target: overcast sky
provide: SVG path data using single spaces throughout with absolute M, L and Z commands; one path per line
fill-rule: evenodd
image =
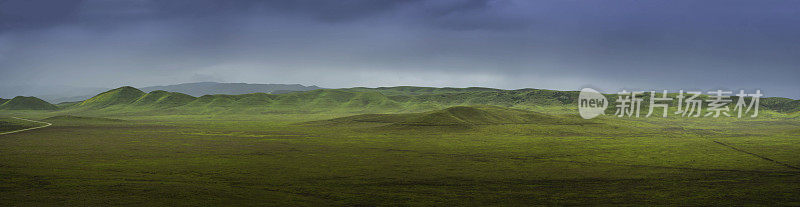
M 456 0 L 414 0 L 406 1 L 350 0 L 325 1 L 291 0 L 283 1 L 169 0 L 0 0 L 0 86 L 7 89 L 20 86 L 53 87 L 96 87 L 113 88 L 126 85 L 139 87 L 202 81 L 263 83 L 296 83 L 330 88 L 364 86 L 372 87 L 405 85 L 451 87 L 539 88 L 573 90 L 588 86 L 611 94 L 621 89 L 732 89 L 761 89 L 766 96 L 800 97 L 800 1 L 736 0 L 706 1 L 646 1 L 559 0 L 549 1 L 505 0 L 476 1 Z

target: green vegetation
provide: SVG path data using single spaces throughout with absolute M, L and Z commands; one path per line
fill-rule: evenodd
M 148 115 L 152 114 L 171 115 L 238 114 L 315 114 L 322 113 L 331 114 L 418 113 L 458 106 L 490 105 L 551 113 L 555 110 L 571 112 L 576 108 L 577 91 L 559 91 L 534 89 L 505 90 L 486 88 L 436 88 L 400 86 L 402 87 L 328 89 L 282 94 L 257 93 L 237 95 L 208 95 L 197 97 L 175 92 L 157 91 L 146 93 L 132 87 L 123 87 L 105 92 L 84 101 L 61 103 L 57 106 L 51 106 L 47 108 L 60 108 L 59 114 L 82 114 L 92 116 L 125 115 Z M 800 108 L 800 100 L 774 98 L 762 98 L 760 104 L 763 111 L 771 111 L 788 116 L 796 115 Z M 644 93 L 639 97 L 643 99 L 642 108 L 649 107 L 650 93 Z M 607 94 L 611 107 L 605 113 L 614 114 L 613 104 L 617 95 Z M 40 106 L 26 107 L 26 109 L 43 108 Z M 709 99 L 708 95 L 702 95 L 701 100 Z M 677 98 L 670 105 L 677 106 Z M 678 95 L 672 93 L 668 96 L 673 98 Z
M 166 108 L 180 106 L 184 105 L 196 99 L 196 98 L 185 94 L 179 93 L 170 92 L 162 91 L 154 91 L 144 95 L 135 101 L 134 101 L 132 105 L 158 108 Z
M 133 87 L 127 86 L 115 89 L 97 95 L 91 98 L 80 103 L 78 106 L 82 107 L 97 108 L 109 107 L 109 106 L 130 104 L 142 97 L 145 93 Z
M 402 86 L 400 87 L 327 89 L 281 94 L 258 93 L 237 95 L 207 95 L 196 97 L 174 92 L 156 91 L 145 93 L 133 87 L 123 87 L 105 92 L 82 102 L 70 102 L 58 104 L 61 114 L 83 114 L 92 116 L 123 115 L 148 115 L 153 114 L 170 115 L 237 114 L 267 114 L 271 113 L 308 114 L 326 113 L 331 114 L 402 113 L 418 113 L 458 106 L 490 105 L 537 111 L 554 112 L 551 110 L 574 112 L 578 91 L 559 91 L 534 89 L 505 90 L 486 88 L 435 88 Z M 800 109 L 800 100 L 773 97 L 760 99 L 760 108 L 764 111 L 771 111 L 785 115 L 796 114 Z M 608 94 L 610 105 L 606 113 L 613 114 L 616 95 Z M 642 108 L 648 108 L 651 93 L 644 93 L 639 97 L 643 99 Z M 676 107 L 678 99 L 674 99 L 671 105 Z M 709 99 L 708 95 L 702 95 L 701 100 Z M 675 98 L 678 94 L 670 93 L 669 97 Z M 732 96 L 733 100 L 739 99 Z
M 0 110 L 54 110 L 58 109 L 58 107 L 40 99 L 35 97 L 30 97 L 18 96 L 10 100 L 9 100 L 2 104 L 0 104 Z
M 13 131 L 25 129 L 40 126 L 41 124 L 36 123 L 12 118 L 4 117 L 0 117 L 0 133 Z
M 800 111 L 800 100 L 794 100 L 786 98 L 772 97 L 774 98 L 768 98 L 760 101 L 761 106 L 773 110 L 783 113 L 789 113 L 796 112 Z
M 115 89 L 83 102 L 61 104 L 62 110 L 0 110 L 0 130 L 7 130 L 25 122 L 8 118 L 12 116 L 42 120 L 54 126 L 14 134 L 0 135 L 0 206 L 129 205 L 133 206 L 218 205 L 295 206 L 413 206 L 464 205 L 468 206 L 595 205 L 800 205 L 800 120 L 797 113 L 778 109 L 794 101 L 761 102 L 768 105 L 757 118 L 684 118 L 673 116 L 666 118 L 620 118 L 606 115 L 586 121 L 576 115 L 576 92 L 527 89 L 510 91 L 484 88 L 452 89 L 394 87 L 390 88 L 328 89 L 280 94 L 212 95 L 197 97 L 162 91 L 146 93 L 130 88 Z
M 495 106 L 481 105 L 474 106 L 459 106 L 427 112 L 417 113 L 395 114 L 369 114 L 357 115 L 321 121 L 309 122 L 313 124 L 349 124 L 361 122 L 379 123 L 383 123 L 395 125 L 418 126 L 466 126 L 483 125 L 506 124 L 572 124 L 586 121 L 576 119 L 576 117 L 571 117 L 571 120 L 564 117 L 560 118 L 558 117 L 535 112 L 528 111 Z
M 56 116 L 50 117 L 40 121 L 56 124 L 60 126 L 71 125 L 80 125 L 89 124 L 93 125 L 112 124 L 117 124 L 127 122 L 127 121 L 119 119 L 105 118 L 91 117 L 87 117 L 68 115 L 60 115 Z

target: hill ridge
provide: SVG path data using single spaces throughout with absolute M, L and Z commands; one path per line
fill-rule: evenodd
M 138 99 L 132 103 L 132 105 L 141 106 L 148 106 L 160 108 L 172 107 L 181 106 L 187 104 L 192 101 L 196 100 L 197 98 L 192 96 L 181 93 L 173 92 L 169 92 L 161 90 L 158 90 L 147 93 L 143 95 Z
M 0 109 L 5 110 L 56 110 L 60 108 L 50 103 L 40 99 L 36 97 L 17 96 L 0 104 Z
M 119 88 L 113 89 L 99 94 L 78 104 L 78 106 L 84 107 L 97 108 L 103 108 L 116 105 L 125 104 L 130 104 L 142 97 L 145 93 L 140 90 L 130 86 L 124 86 Z
M 158 90 L 146 93 L 129 85 L 101 93 L 79 103 L 70 103 L 58 105 L 66 110 L 88 111 L 112 107 L 104 112 L 117 111 L 121 113 L 141 113 L 150 112 L 192 114 L 223 113 L 406 113 L 436 110 L 457 106 L 487 105 L 530 109 L 545 106 L 555 106 L 569 108 L 574 108 L 577 104 L 578 91 L 561 91 L 538 89 L 527 89 L 507 90 L 475 87 L 471 88 L 442 88 L 405 86 L 372 88 L 321 89 L 283 94 L 254 93 L 237 95 L 218 94 L 195 97 L 187 94 Z M 786 98 L 762 98 L 761 107 L 784 114 L 791 114 L 800 111 L 800 101 Z M 646 108 L 649 103 L 649 95 L 645 94 L 642 107 Z M 616 95 L 606 94 L 609 102 L 614 102 Z

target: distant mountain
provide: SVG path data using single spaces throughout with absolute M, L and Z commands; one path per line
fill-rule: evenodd
M 306 91 L 320 89 L 322 88 L 315 86 L 305 86 L 298 84 L 259 84 L 237 83 L 197 82 L 199 83 L 187 83 L 175 85 L 145 87 L 140 89 L 145 92 L 150 92 L 159 90 L 182 93 L 197 97 L 205 95 L 225 94 L 230 95 L 236 95 L 256 93 L 262 93 L 277 94 L 298 91 Z
M 0 110 L 57 110 L 58 107 L 36 97 L 30 97 L 19 96 L 7 101 L 0 106 Z

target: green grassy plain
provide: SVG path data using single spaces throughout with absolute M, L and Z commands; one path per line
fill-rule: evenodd
M 363 118 L 344 118 L 354 113 L 262 113 L 183 115 L 110 114 L 99 118 L 61 116 L 64 112 L 22 111 L 0 111 L 2 117 L 16 116 L 47 121 L 54 126 L 15 134 L 0 135 L 0 206 L 34 205 L 39 206 L 89 205 L 174 206 L 238 205 L 249 206 L 437 206 L 626 205 L 800 205 L 800 120 L 795 116 L 766 111 L 760 118 L 623 118 L 604 116 L 583 122 L 573 108 L 539 106 L 526 108 L 533 111 L 504 115 L 507 119 L 461 109 L 406 115 L 371 115 L 383 121 L 355 121 Z M 407 124 L 430 118 L 440 119 L 485 120 L 486 124 L 455 122 L 449 125 Z M 516 109 L 489 109 L 511 114 Z M 553 119 L 574 121 L 548 121 Z
M 9 132 L 31 128 L 39 126 L 43 125 L 41 124 L 22 120 L 13 118 L 11 117 L 0 117 L 0 133 Z

